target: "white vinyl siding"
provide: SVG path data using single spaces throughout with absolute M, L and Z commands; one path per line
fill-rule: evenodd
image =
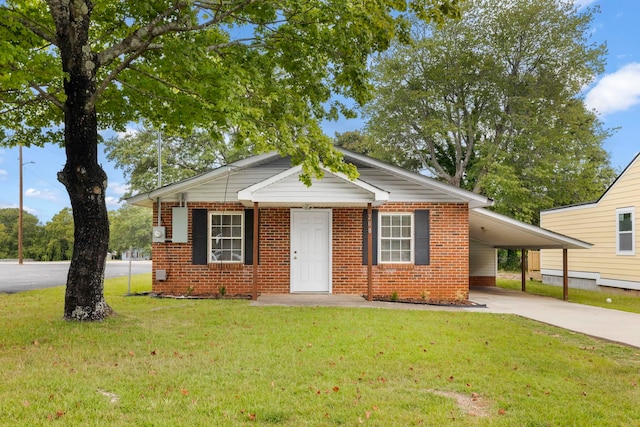
M 617 222 L 617 228 L 616 243 L 617 255 L 635 255 L 635 213 L 633 208 L 622 208 L 616 210 Z
M 396 213 L 390 214 L 381 212 L 379 224 L 379 249 L 380 253 L 379 259 L 381 263 L 412 263 L 414 258 L 413 255 L 413 245 L 414 227 L 413 214 L 409 213 Z
M 238 263 L 243 262 L 244 246 L 244 212 L 211 212 L 209 218 L 209 262 L 214 263 Z
M 470 239 L 469 246 L 469 275 L 482 277 L 485 276 L 496 276 L 496 261 L 497 263 L 496 249 L 493 247 Z

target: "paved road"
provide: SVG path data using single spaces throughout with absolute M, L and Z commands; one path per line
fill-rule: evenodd
M 21 266 L 17 262 L 0 262 L 0 293 L 13 293 L 23 291 L 65 285 L 69 266 L 69 261 L 57 262 L 26 262 Z M 105 273 L 105 278 L 127 276 L 129 272 L 129 261 L 107 261 Z M 131 268 L 132 275 L 144 273 L 151 271 L 151 261 L 132 261 Z

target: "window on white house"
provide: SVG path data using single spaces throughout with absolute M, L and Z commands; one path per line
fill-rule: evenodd
M 210 217 L 209 230 L 210 228 L 209 262 L 214 263 L 243 262 L 244 241 L 243 237 L 244 225 L 244 212 L 211 212 Z
M 412 263 L 414 258 L 413 254 L 414 248 L 413 238 L 414 234 L 413 219 L 413 214 L 409 213 L 380 213 L 379 248 L 380 254 L 379 259 L 381 263 Z
M 634 208 L 622 208 L 616 210 L 617 220 L 617 255 L 635 255 L 635 215 Z

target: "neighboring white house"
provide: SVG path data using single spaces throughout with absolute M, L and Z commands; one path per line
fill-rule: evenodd
M 591 203 L 562 207 L 541 212 L 541 227 L 592 243 L 592 249 L 578 251 L 570 250 L 569 263 L 569 285 L 575 288 L 598 289 L 605 287 L 635 290 L 640 290 L 640 252 L 637 229 L 637 215 L 640 211 L 640 154 L 638 154 L 598 200 Z M 543 250 L 541 256 L 541 272 L 545 283 L 560 284 L 562 279 L 562 252 L 557 250 Z

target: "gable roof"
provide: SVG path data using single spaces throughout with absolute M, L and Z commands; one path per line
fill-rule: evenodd
M 392 198 L 391 194 L 399 194 L 403 201 L 415 194 L 425 199 L 447 202 L 468 203 L 471 208 L 489 206 L 493 203 L 490 199 L 478 194 L 440 182 L 432 178 L 391 165 L 367 156 L 336 147 L 343 155 L 345 161 L 356 164 L 361 176 L 355 180 L 348 180 L 347 176 L 324 169 L 338 189 L 347 189 L 354 195 L 359 192 L 366 193 L 373 203 L 379 204 Z M 278 161 L 284 159 L 278 152 L 272 152 L 250 157 L 185 180 L 127 198 L 127 202 L 135 205 L 151 207 L 157 198 L 178 200 L 180 195 L 217 181 L 222 185 L 221 180 L 227 180 L 224 184 L 224 201 L 241 200 L 248 204 L 247 196 L 257 191 L 266 194 L 267 187 L 284 189 L 285 180 L 291 185 L 298 186 L 291 177 L 299 175 L 299 169 Z M 249 177 L 249 170 L 262 170 L 261 176 Z M 321 181 L 314 179 L 314 185 L 324 186 Z M 189 196 L 188 200 L 197 200 L 197 198 Z M 393 187 L 391 191 L 387 186 Z
M 556 207 L 544 210 L 540 212 L 541 215 L 548 212 L 564 210 L 579 209 L 597 206 L 608 194 L 616 185 L 621 179 L 632 167 L 636 162 L 640 162 L 640 152 L 635 155 L 635 157 L 631 161 L 609 186 L 597 200 L 588 202 L 579 203 L 568 205 Z

